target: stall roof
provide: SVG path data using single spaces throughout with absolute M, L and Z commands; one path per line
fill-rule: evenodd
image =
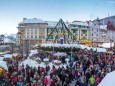
M 6 54 L 5 53 L 4 58 L 12 58 L 13 54 Z
M 3 61 L 4 57 L 0 57 L 0 61 Z

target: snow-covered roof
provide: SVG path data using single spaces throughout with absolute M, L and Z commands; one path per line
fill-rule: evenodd
M 15 43 L 16 38 L 16 34 L 11 34 L 9 35 L 5 35 L 4 42 L 7 43 Z
M 0 45 L 0 49 L 1 48 L 9 47 L 9 45 Z
M 47 23 L 49 27 L 55 27 L 56 26 L 58 22 L 56 21 L 46 21 L 46 23 Z M 64 22 L 67 27 L 69 27 L 67 26 L 71 23 L 67 22 Z
M 0 52 L 1 56 L 2 55 L 10 52 L 8 51 L 4 51 L 6 52 Z
M 108 30 L 107 29 L 107 25 L 100 25 L 100 29 Z
M 13 56 L 15 57 L 20 54 L 18 53 L 13 53 Z
M 11 37 L 16 38 L 16 34 L 4 34 L 6 38 L 9 37 Z
M 73 24 L 78 25 L 89 26 L 87 22 L 77 21 L 75 21 L 70 24 Z
M 54 21 L 47 21 L 45 22 L 49 25 L 47 26 L 55 27 L 58 22 Z
M 5 53 L 4 58 L 12 58 L 13 54 L 6 54 Z
M 35 50 L 31 50 L 29 56 L 31 56 L 38 53 L 37 49 Z
M 98 48 L 93 47 L 89 47 L 84 45 L 78 44 L 52 44 L 54 43 L 48 44 L 44 43 L 40 46 L 43 47 L 54 47 L 52 46 L 56 47 L 60 47 L 71 48 L 71 47 L 74 48 L 86 49 L 90 50 L 91 49 L 95 50 L 93 51 L 97 50 L 97 52 L 106 52 L 106 49 L 104 48 L 100 48 L 96 47 Z
M 0 61 L 0 67 L 5 68 L 3 69 L 8 70 L 7 63 L 4 61 Z
M 12 41 L 12 40 L 8 38 L 4 38 L 4 43 L 15 43 L 15 41 Z
M 22 22 L 18 23 L 20 24 L 31 23 L 47 23 L 41 19 L 34 18 L 30 19 L 24 18 Z
M 4 57 L 0 57 L 0 61 L 3 61 Z

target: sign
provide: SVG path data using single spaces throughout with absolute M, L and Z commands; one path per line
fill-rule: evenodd
M 80 40 L 80 44 L 86 45 L 87 46 L 91 46 L 92 45 L 92 41 L 88 40 Z
M 60 38 L 60 44 L 63 44 L 63 38 Z

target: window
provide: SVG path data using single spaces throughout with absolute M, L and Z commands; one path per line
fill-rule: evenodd
M 40 40 L 42 37 L 40 34 L 39 36 Z
M 39 29 L 39 32 L 42 33 L 44 32 L 44 29 Z
M 27 38 L 29 38 L 29 35 L 27 35 Z
M 89 26 L 86 27 L 89 28 Z
M 92 30 L 93 32 L 93 29 Z
M 33 38 L 33 35 L 31 35 L 31 38 Z
M 93 34 L 92 35 L 93 37 Z
M 33 29 L 31 29 L 31 32 L 33 32 Z
M 35 34 L 37 34 L 37 29 L 35 29 Z
M 37 35 L 35 35 L 35 38 L 37 38 Z
M 97 35 L 98 37 L 98 34 Z
M 79 28 L 81 28 L 81 25 L 78 25 Z
M 43 37 L 44 38 L 45 38 L 44 34 Z
M 98 28 L 97 31 L 98 33 Z
M 23 37 L 24 38 L 25 38 L 24 34 Z
M 27 34 L 29 34 L 29 30 L 27 30 Z
M 23 33 L 24 31 L 22 28 L 21 32 Z

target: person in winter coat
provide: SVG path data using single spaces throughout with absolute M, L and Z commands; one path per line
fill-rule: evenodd
M 96 78 L 96 85 L 98 85 L 99 84 L 101 80 L 99 76 Z
M 89 70 L 88 70 L 85 75 L 86 79 L 87 84 L 88 82 L 88 81 L 91 75 Z
M 86 81 L 86 77 L 84 77 L 83 82 L 82 86 L 83 85 L 84 86 L 88 86 L 88 83 Z
M 89 80 L 90 86 L 94 86 L 95 84 L 95 78 L 92 76 L 94 75 L 92 75 Z
M 47 86 L 48 82 L 48 80 L 46 76 L 43 81 L 43 84 L 46 86 Z
M 23 86 L 21 81 L 20 80 L 18 81 L 17 82 L 16 86 Z
M 61 78 L 62 82 L 62 86 L 63 86 L 65 79 L 65 75 L 66 74 L 62 73 L 62 77 Z
M 78 78 L 78 70 L 75 70 L 75 74 L 77 80 Z

